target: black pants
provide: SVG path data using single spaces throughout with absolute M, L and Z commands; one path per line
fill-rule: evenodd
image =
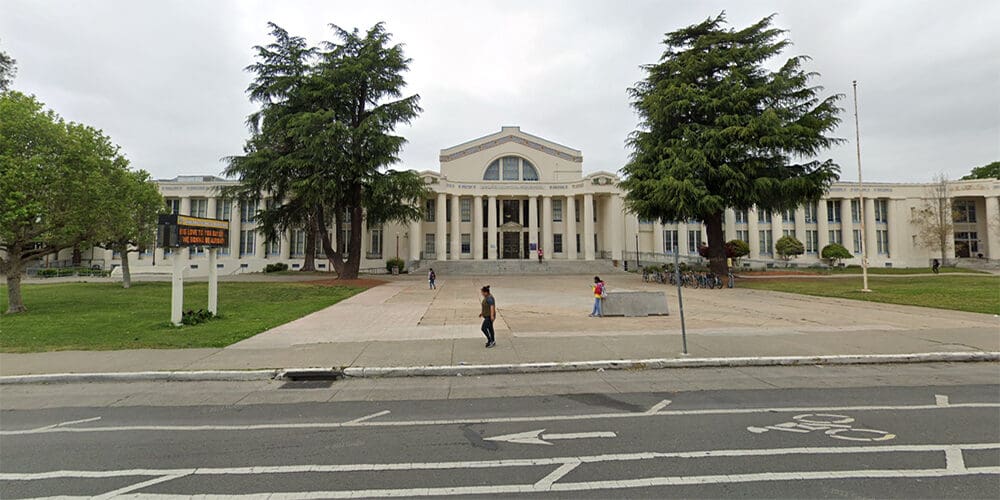
M 493 324 L 493 320 L 489 318 L 484 318 L 481 328 L 481 332 L 482 331 L 486 337 L 488 342 L 495 342 L 495 333 Z

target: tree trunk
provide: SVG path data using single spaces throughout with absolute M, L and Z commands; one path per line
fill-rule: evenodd
M 725 240 L 724 230 L 721 213 L 716 213 L 705 218 L 704 222 L 706 229 L 710 270 L 718 276 L 726 276 L 728 272 L 725 250 Z
M 73 267 L 80 267 L 82 263 L 82 253 L 79 246 L 74 246 L 72 253 L 72 263 Z
M 310 221 L 306 228 L 306 236 L 304 258 L 304 264 L 300 270 L 304 272 L 311 272 L 315 271 L 315 264 L 317 240 L 317 231 L 315 227 L 315 221 Z
M 122 287 L 127 290 L 131 285 L 131 280 L 128 256 L 128 245 L 121 245 L 118 250 L 121 256 L 122 278 Z
M 343 272 L 344 266 L 343 254 L 337 249 L 333 247 L 330 236 L 325 223 L 326 219 L 322 207 L 317 210 L 317 215 L 315 224 L 318 231 L 319 238 L 324 254 L 340 277 Z M 334 206 L 333 209 L 336 214 L 334 218 L 335 224 L 335 231 L 339 231 L 342 223 L 341 207 Z
M 351 235 L 349 243 L 347 260 L 342 271 L 339 271 L 339 279 L 357 279 L 359 272 L 361 257 L 361 250 L 363 238 L 362 231 L 363 208 L 359 205 L 351 207 Z
M 7 309 L 6 314 L 26 312 L 27 310 L 24 305 L 21 290 L 21 274 L 20 267 L 12 261 L 7 273 L 8 311 Z

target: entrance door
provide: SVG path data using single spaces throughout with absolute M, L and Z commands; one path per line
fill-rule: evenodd
M 520 232 L 502 232 L 502 254 L 501 258 L 506 259 L 521 259 L 520 249 L 521 250 Z

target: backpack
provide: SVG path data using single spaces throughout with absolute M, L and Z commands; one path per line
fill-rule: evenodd
M 601 281 L 600 286 L 600 295 L 602 299 L 607 297 L 607 287 L 605 283 Z
M 429 280 L 431 281 L 435 281 L 436 279 L 436 274 L 432 271 L 431 273 L 430 271 Z

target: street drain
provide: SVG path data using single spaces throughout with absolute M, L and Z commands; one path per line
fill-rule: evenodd
M 294 380 L 283 383 L 278 389 L 324 389 L 332 387 L 333 383 L 333 380 Z

